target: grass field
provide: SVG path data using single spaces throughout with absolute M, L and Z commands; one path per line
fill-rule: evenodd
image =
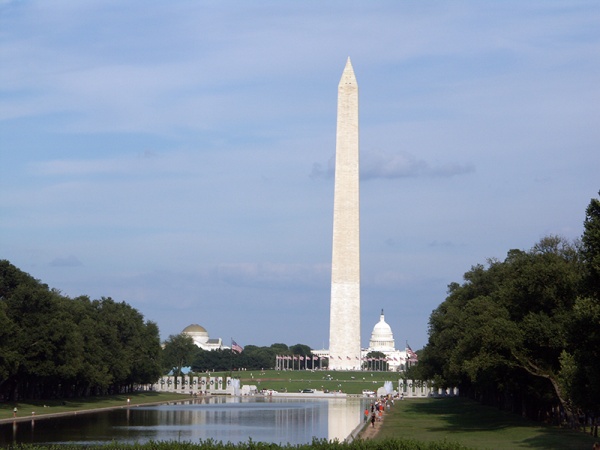
M 383 385 L 385 381 L 392 381 L 395 388 L 397 388 L 400 377 L 399 373 L 385 372 L 364 372 L 310 371 L 301 370 L 291 371 L 283 371 L 267 370 L 265 371 L 249 371 L 233 372 L 234 377 L 240 378 L 242 385 L 247 384 L 256 385 L 258 389 L 272 389 L 282 392 L 297 392 L 303 389 L 315 389 L 333 391 L 341 391 L 348 394 L 360 394 L 364 389 L 376 390 Z M 215 375 L 219 376 L 229 376 L 229 372 Z
M 425 442 L 446 440 L 458 442 L 465 446 L 478 449 L 539 449 L 590 450 L 597 439 L 585 433 L 547 426 L 523 419 L 519 416 L 501 411 L 495 408 L 483 406 L 471 400 L 460 398 L 445 398 L 443 399 L 424 399 L 396 401 L 392 410 L 387 414 L 380 430 L 375 439 L 380 440 L 397 437 L 401 437 Z

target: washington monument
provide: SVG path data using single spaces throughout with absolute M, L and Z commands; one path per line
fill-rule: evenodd
M 331 295 L 330 314 L 329 368 L 339 370 L 360 369 L 361 356 L 360 315 L 360 254 L 359 223 L 359 134 L 358 111 L 358 86 L 349 57 L 338 87 L 338 97 L 336 143 L 333 234 Z

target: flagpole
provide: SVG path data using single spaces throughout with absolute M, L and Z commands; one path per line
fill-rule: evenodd
M 232 378 L 232 374 L 233 360 L 233 338 L 229 338 L 231 339 L 230 362 L 230 378 Z

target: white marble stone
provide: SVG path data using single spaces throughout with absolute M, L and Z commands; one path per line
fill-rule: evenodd
M 330 340 L 329 351 L 330 355 L 329 368 L 336 370 L 345 370 L 360 369 L 361 344 L 360 329 L 360 264 L 359 211 L 359 134 L 358 111 L 358 87 L 349 57 L 338 87 L 335 178 L 331 295 L 330 314 Z

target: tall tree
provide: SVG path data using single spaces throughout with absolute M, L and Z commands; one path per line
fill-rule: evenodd
M 584 232 L 582 238 L 582 248 L 581 252 L 583 257 L 586 269 L 586 286 L 588 294 L 600 300 L 600 199 L 592 198 L 586 210 L 586 215 L 584 223 Z
M 600 200 L 593 198 L 587 208 L 584 224 L 584 230 L 581 240 L 581 252 L 583 261 L 585 277 L 584 287 L 582 296 L 578 298 L 574 307 L 574 312 L 567 337 L 570 342 L 570 350 L 563 355 L 564 374 L 562 380 L 564 387 L 570 394 L 575 405 L 585 411 L 590 411 L 597 417 L 600 413 Z
M 194 343 L 192 338 L 190 336 L 183 334 L 179 334 L 177 335 L 170 335 L 168 339 L 164 342 L 163 351 L 163 366 L 168 372 L 172 372 L 175 377 L 182 376 L 182 368 L 191 366 L 198 348 Z M 174 387 L 177 388 L 177 382 Z
M 158 364 L 161 350 L 157 326 L 152 323 L 145 323 L 141 314 L 125 303 L 116 303 L 111 299 L 91 300 L 84 296 L 71 299 L 54 290 L 13 266 L 3 259 L 0 263 L 0 394 L 7 399 L 72 397 L 117 392 L 133 388 L 134 384 L 154 381 L 159 375 Z
M 511 250 L 503 262 L 490 260 L 487 267 L 475 266 L 465 274 L 465 284 L 450 284 L 448 298 L 432 313 L 430 320 L 429 341 L 420 360 L 424 375 L 446 385 L 460 385 L 461 391 L 484 401 L 520 410 L 523 414 L 534 415 L 545 409 L 551 408 L 553 399 L 559 400 L 566 409 L 571 406 L 559 380 L 562 368 L 561 355 L 569 346 L 566 336 L 580 285 L 581 268 L 576 248 L 562 237 L 550 236 L 541 240 L 529 251 Z

